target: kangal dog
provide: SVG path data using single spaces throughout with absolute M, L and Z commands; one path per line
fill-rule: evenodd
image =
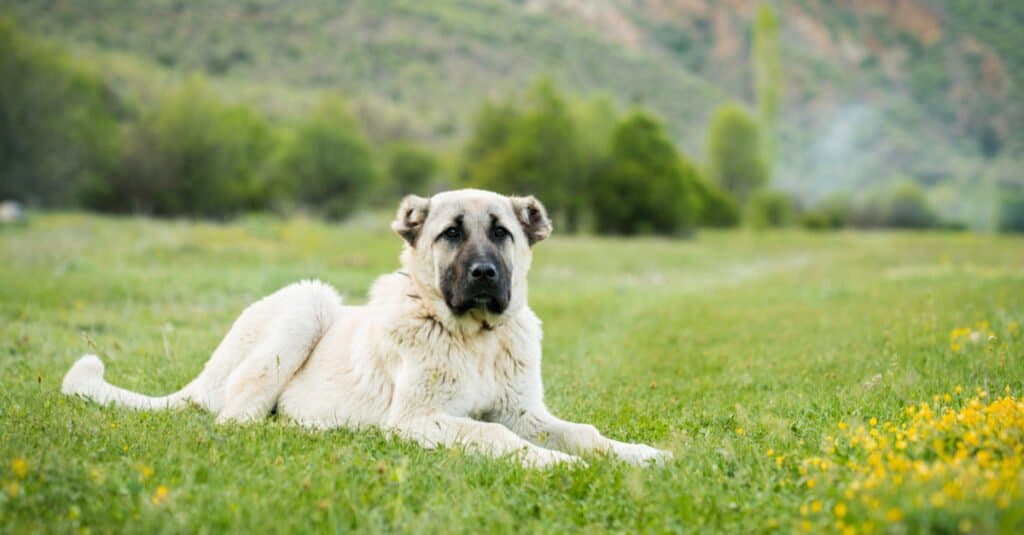
M 579 462 L 577 455 L 592 452 L 613 455 L 630 463 L 661 462 L 672 454 L 644 445 L 619 442 L 602 436 L 593 426 L 564 421 L 552 415 L 544 405 L 541 372 L 541 322 L 527 305 L 527 278 L 534 244 L 548 237 L 552 228 L 543 206 L 534 197 L 509 197 L 480 190 L 458 190 L 427 197 L 407 196 L 401 203 L 392 227 L 405 241 L 400 271 L 384 275 L 374 283 L 367 306 L 344 306 L 334 288 L 315 280 L 292 284 L 252 304 L 239 316 L 198 377 L 178 392 L 160 398 L 123 390 L 104 381 L 102 362 L 92 354 L 77 360 L 63 381 L 62 391 L 105 403 L 145 410 L 171 409 L 194 403 L 216 414 L 218 422 L 249 422 L 263 418 L 274 410 L 306 426 L 318 428 L 378 426 L 429 447 L 460 445 L 472 451 L 495 456 L 512 455 L 528 466 L 542 467 L 562 462 Z

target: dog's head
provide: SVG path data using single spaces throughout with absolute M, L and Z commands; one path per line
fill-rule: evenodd
M 499 323 L 502 316 L 516 311 L 526 303 L 526 278 L 532 259 L 531 246 L 549 236 L 552 228 L 543 205 L 533 197 L 511 197 L 485 191 L 468 189 L 441 193 L 429 198 L 408 196 L 402 201 L 392 227 L 408 244 L 401 258 L 403 264 L 429 298 L 442 302 L 448 314 L 457 320 L 466 318 L 490 324 Z

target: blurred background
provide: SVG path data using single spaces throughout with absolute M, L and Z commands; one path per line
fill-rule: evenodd
M 22 0 L 0 6 L 0 198 L 33 209 L 82 209 L 101 212 L 223 219 L 248 212 L 307 213 L 338 221 L 363 211 L 393 209 L 400 195 L 470 186 L 538 196 L 548 205 L 560 232 L 687 235 L 698 227 L 917 228 L 1024 232 L 1024 3 L 1018 0 L 678 0 L 207 1 L 159 0 L 146 2 Z

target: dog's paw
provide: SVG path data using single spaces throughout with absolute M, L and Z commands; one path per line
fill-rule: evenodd
M 571 465 L 586 466 L 585 461 L 579 457 L 561 452 L 552 450 L 538 449 L 527 450 L 521 458 L 524 465 L 531 468 L 542 469 L 550 468 L 559 465 Z
M 631 464 L 638 465 L 661 465 L 673 458 L 673 454 L 669 451 L 661 450 L 642 444 L 618 443 L 614 448 L 613 453 L 620 459 Z

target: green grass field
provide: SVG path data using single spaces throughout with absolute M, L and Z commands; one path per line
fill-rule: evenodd
M 79 355 L 93 351 L 104 357 L 110 382 L 145 393 L 170 393 L 195 376 L 237 314 L 251 301 L 299 278 L 317 277 L 333 284 L 352 302 L 360 301 L 376 275 L 396 268 L 400 241 L 378 217 L 336 226 L 301 220 L 246 219 L 227 225 L 68 215 L 36 215 L 24 226 L 0 228 L 0 532 L 207 532 L 392 531 L 415 532 L 711 532 L 871 531 L 1020 532 L 1024 527 L 1024 404 L 1018 403 L 1024 384 L 1024 239 L 968 234 L 703 232 L 693 241 L 631 240 L 556 237 L 537 246 L 529 301 L 545 323 L 544 372 L 548 404 L 560 417 L 593 423 L 611 437 L 672 449 L 676 459 L 660 468 L 637 469 L 603 458 L 588 458 L 588 466 L 540 472 L 454 450 L 430 451 L 371 432 L 307 432 L 280 418 L 245 427 L 218 427 L 211 416 L 196 409 L 167 413 L 140 413 L 98 406 L 59 394 L 61 376 Z M 913 423 L 923 404 L 977 415 L 948 421 L 940 439 L 923 440 Z M 881 483 L 856 471 L 883 462 Z M 896 459 L 911 454 L 913 466 L 900 472 Z M 945 464 L 944 447 L 965 453 Z M 893 441 L 875 435 L 875 427 L 892 429 Z M 880 458 L 857 448 L 867 440 Z

